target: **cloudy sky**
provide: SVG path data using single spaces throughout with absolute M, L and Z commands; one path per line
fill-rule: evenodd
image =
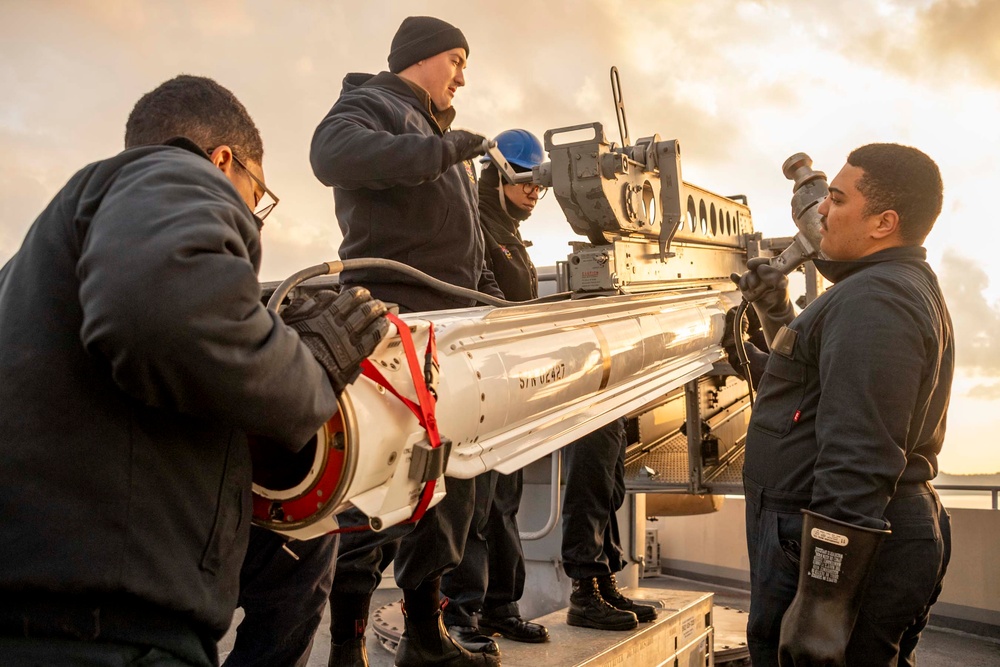
M 68 2 L 0 0 L 0 264 L 14 254 L 36 214 L 78 168 L 121 150 L 125 118 L 139 96 L 178 73 L 207 75 L 233 90 L 254 117 L 264 136 L 266 181 L 282 200 L 265 229 L 264 281 L 280 279 L 299 268 L 335 257 L 340 240 L 329 192 L 314 179 L 308 165 L 308 145 L 315 126 L 336 99 L 344 73 L 382 71 L 394 31 L 405 15 L 429 13 L 461 27 L 471 44 L 467 86 L 456 95 L 457 125 L 491 136 L 510 127 L 524 127 L 540 135 L 548 129 L 599 120 L 611 140 L 619 141 L 608 76 L 611 65 L 619 67 L 632 139 L 658 133 L 684 142 L 684 180 L 720 193 L 746 193 L 757 229 L 772 237 L 793 233 L 788 211 L 790 188 L 779 169 L 786 156 L 804 150 L 833 178 L 851 148 L 878 140 L 916 145 L 939 161 L 946 188 L 945 210 L 926 246 L 948 296 L 959 340 L 959 368 L 942 468 L 950 473 L 1000 472 L 1000 410 L 1000 281 L 995 274 L 1000 235 L 991 195 L 1000 179 L 1000 3 L 987 0 L 743 0 L 548 1 L 544 3 L 333 1 L 74 0 Z M 537 265 L 565 258 L 568 241 L 576 239 L 550 196 L 525 227 Z

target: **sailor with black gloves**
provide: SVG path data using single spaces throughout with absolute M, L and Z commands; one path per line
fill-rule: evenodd
M 770 350 L 748 429 L 744 470 L 751 591 L 748 642 L 754 667 L 824 665 L 913 665 L 916 645 L 940 590 L 950 550 L 949 520 L 930 482 L 937 473 L 954 364 L 954 339 L 947 307 L 921 244 L 941 211 L 942 185 L 937 165 L 919 150 L 894 144 L 872 144 L 852 151 L 821 206 L 823 260 L 814 260 L 819 273 L 835 284 L 794 318 L 782 275 L 761 259 L 752 261 L 738 283 L 760 317 Z
M 339 98 L 315 130 L 309 157 L 316 178 L 333 189 L 337 219 L 344 238 L 339 250 L 340 259 L 382 258 L 400 261 L 444 282 L 504 298 L 485 262 L 485 243 L 478 219 L 477 178 L 471 159 L 486 152 L 485 136 L 451 127 L 456 115 L 452 100 L 463 85 L 470 46 L 460 29 L 433 16 L 406 17 L 392 39 L 387 71 L 376 74 L 347 74 Z M 416 524 L 399 524 L 381 532 L 356 531 L 343 534 L 330 599 L 332 639 L 330 665 L 367 665 L 365 635 L 371 596 L 381 580 L 381 572 L 394 560 L 394 576 L 403 593 L 405 622 L 395 664 L 498 665 L 498 655 L 470 652 L 454 642 L 442 623 L 440 577 L 460 562 L 472 518 L 475 492 L 474 480 L 449 478 L 447 495 Z M 445 295 L 385 269 L 352 269 L 340 275 L 343 285 L 364 287 L 381 300 L 398 304 L 401 312 L 416 312 L 473 306 L 475 300 Z M 367 526 L 368 518 L 358 510 L 350 510 L 337 517 L 343 528 Z

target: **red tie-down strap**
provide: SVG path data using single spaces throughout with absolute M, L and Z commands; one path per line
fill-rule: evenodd
M 414 342 L 408 326 L 396 315 L 388 312 L 387 317 L 398 330 L 417 398 L 416 402 L 400 394 L 372 363 L 368 358 L 361 363 L 362 374 L 387 390 L 405 405 L 416 417 L 419 423 L 426 430 L 431 449 L 441 448 L 441 440 L 435 416 L 436 404 L 436 395 L 433 388 L 427 385 L 435 377 L 438 364 L 433 322 L 429 324 L 428 341 L 425 353 L 426 371 L 421 370 Z M 427 510 L 434 493 L 437 478 L 428 480 L 425 484 L 414 512 L 405 523 L 414 523 L 420 520 Z M 332 531 L 333 533 L 354 532 L 369 530 L 370 526 L 353 526 Z

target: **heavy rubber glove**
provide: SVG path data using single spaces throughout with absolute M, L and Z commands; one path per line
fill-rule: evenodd
M 760 331 L 761 326 L 753 310 L 747 310 L 741 324 L 741 336 L 749 363 L 750 379 L 753 387 L 759 386 L 769 355 L 758 347 L 755 340 Z M 737 351 L 737 347 L 740 343 L 735 336 L 733 325 L 737 310 L 734 306 L 726 314 L 724 326 L 724 333 L 720 343 L 727 354 L 729 364 L 745 379 L 749 379 L 745 375 L 746 371 L 741 365 Z
M 388 331 L 389 324 L 385 316 L 387 309 L 382 302 L 372 297 L 368 290 L 361 287 L 353 287 L 337 293 L 329 290 L 321 290 L 308 299 L 295 299 L 280 313 L 284 322 L 299 333 L 302 341 L 324 368 L 335 391 L 339 394 L 358 377 L 361 371 L 360 364 L 376 347 Z
M 856 620 L 869 574 L 873 568 L 880 543 L 889 531 L 864 528 L 841 522 L 804 509 L 799 580 L 796 595 L 782 619 L 779 644 L 779 667 L 844 667 L 847 645 Z
M 462 130 L 452 130 L 445 133 L 443 138 L 445 148 L 442 166 L 445 170 L 457 163 L 485 154 L 487 139 L 480 135 Z
M 752 304 L 760 320 L 768 346 L 782 326 L 789 324 L 796 316 L 787 291 L 787 277 L 776 268 L 769 265 L 770 259 L 765 257 L 757 257 L 747 261 L 747 271 L 740 276 L 734 273 L 730 277 L 737 284 L 746 300 Z

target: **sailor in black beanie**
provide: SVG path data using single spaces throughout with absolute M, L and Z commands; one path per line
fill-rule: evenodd
M 430 57 L 455 48 L 465 49 L 465 58 L 467 59 L 470 51 L 468 43 L 463 33 L 457 28 L 442 20 L 432 17 L 407 17 L 401 24 L 391 43 L 391 49 L 388 59 L 389 71 L 398 74 L 413 64 Z
M 334 189 L 337 218 L 344 237 L 339 253 L 341 259 L 384 258 L 403 262 L 447 283 L 503 297 L 484 261 L 485 245 L 478 217 L 477 176 L 470 159 L 484 153 L 484 136 L 450 128 L 456 113 L 451 103 L 462 85 L 470 46 L 460 29 L 433 17 L 408 17 L 402 22 L 392 41 L 388 59 L 389 71 L 376 74 L 348 74 L 340 97 L 314 133 L 310 158 L 318 180 Z M 367 666 L 365 634 L 371 596 L 390 561 L 404 598 L 405 627 L 395 658 L 396 665 L 499 666 L 499 645 L 486 637 L 475 654 L 455 642 L 442 623 L 439 588 L 442 574 L 454 568 L 461 560 L 472 517 L 475 494 L 474 480 L 447 478 L 447 496 L 415 525 L 400 525 L 376 533 L 369 530 L 343 533 L 330 599 L 332 643 L 330 665 Z M 398 304 L 403 313 L 473 306 L 474 301 L 435 292 L 390 271 L 354 270 L 340 274 L 344 285 L 365 285 L 376 298 Z M 368 518 L 357 509 L 338 515 L 341 527 L 368 526 Z

